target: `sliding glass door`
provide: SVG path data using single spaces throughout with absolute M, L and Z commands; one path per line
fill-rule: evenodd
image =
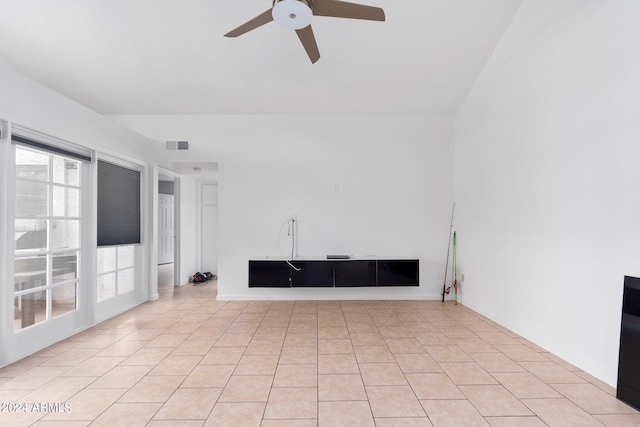
M 81 246 L 81 228 L 82 169 L 85 165 L 82 161 L 49 151 L 16 144 L 15 152 L 14 253 L 13 330 L 17 332 L 43 325 L 55 319 L 76 311 L 79 306 L 80 271 L 82 267 Z

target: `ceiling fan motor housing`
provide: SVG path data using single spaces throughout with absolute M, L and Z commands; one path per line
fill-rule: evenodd
M 304 28 L 310 25 L 313 14 L 313 9 L 312 0 L 273 0 L 272 16 L 275 21 L 287 28 L 296 30 Z

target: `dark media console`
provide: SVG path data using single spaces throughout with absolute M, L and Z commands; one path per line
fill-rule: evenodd
M 310 288 L 327 287 L 361 287 L 384 286 L 419 286 L 419 259 L 359 259 L 303 259 L 290 261 L 295 269 L 283 260 L 271 260 L 265 259 L 249 261 L 249 288 L 279 288 L 302 287 Z

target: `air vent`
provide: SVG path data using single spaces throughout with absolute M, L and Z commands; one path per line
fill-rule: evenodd
M 189 148 L 189 141 L 166 141 L 166 150 L 188 150 Z

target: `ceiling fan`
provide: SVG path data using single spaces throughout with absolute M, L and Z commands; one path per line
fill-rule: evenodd
M 377 21 L 385 21 L 384 9 L 336 0 L 273 0 L 272 8 L 227 33 L 224 37 L 237 37 L 274 20 L 285 27 L 295 30 L 312 63 L 314 63 L 321 57 L 317 45 L 310 23 L 313 15 Z

